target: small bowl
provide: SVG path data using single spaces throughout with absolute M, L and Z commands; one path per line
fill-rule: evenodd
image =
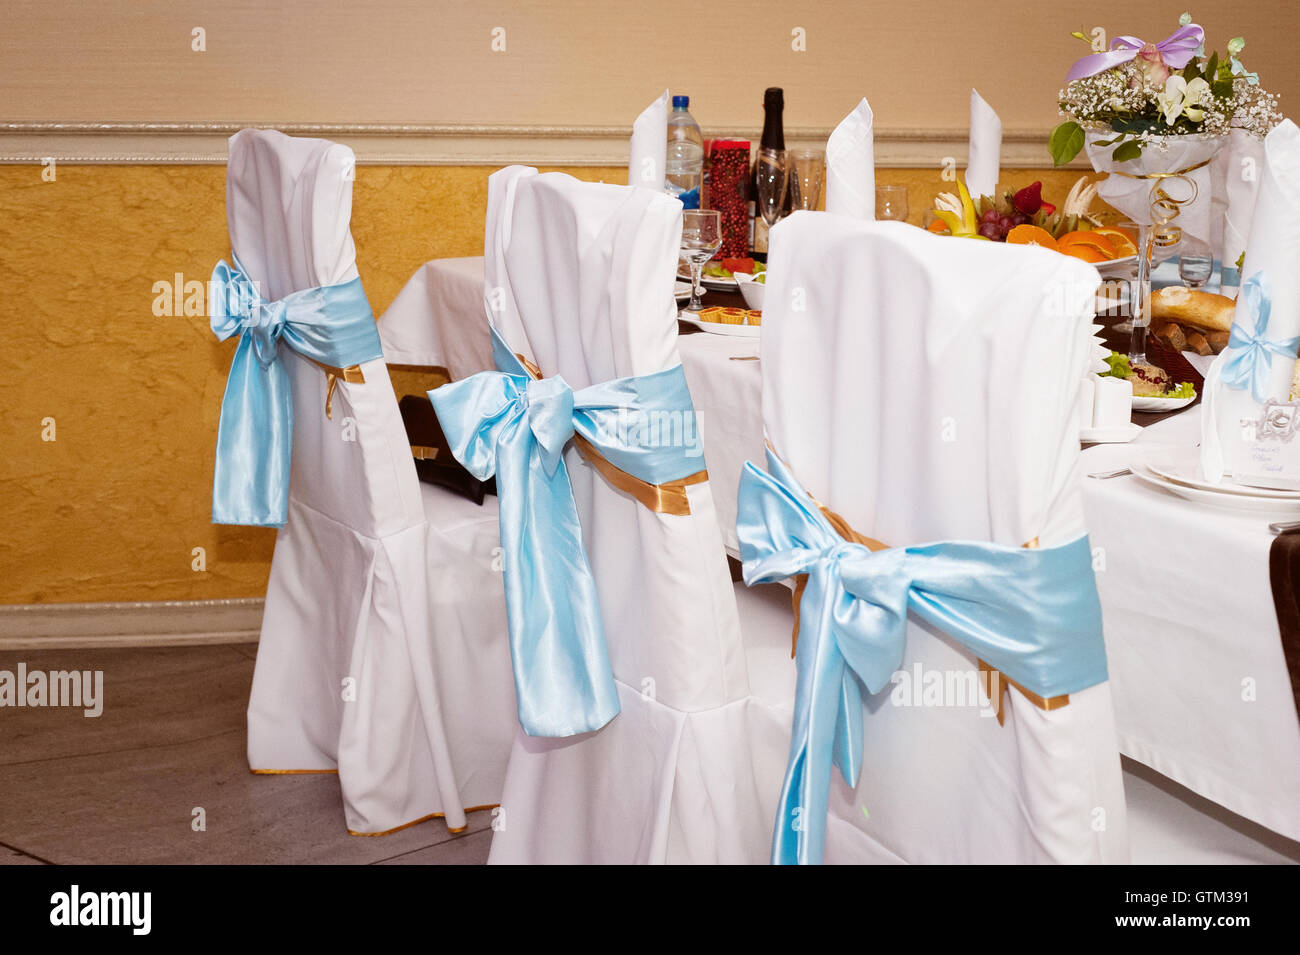
M 740 291 L 748 308 L 757 311 L 762 311 L 766 285 L 755 281 L 755 276 L 742 272 L 738 272 L 733 275 Z

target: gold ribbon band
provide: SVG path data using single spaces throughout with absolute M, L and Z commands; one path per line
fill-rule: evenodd
M 989 697 L 1000 725 L 1005 725 L 1005 713 L 1002 707 L 1002 695 L 1008 685 L 1014 687 L 1038 708 L 1049 711 L 1063 707 L 1069 703 L 1068 694 L 1048 698 L 1037 694 L 1005 676 L 984 661 L 977 659 L 980 674 L 990 673 Z M 812 498 L 814 502 L 835 531 L 846 541 L 864 546 L 873 552 L 888 549 L 888 545 L 858 532 L 843 517 Z M 800 612 L 801 602 L 808 578 L 807 574 L 796 575 L 792 600 L 794 615 L 791 656 L 794 657 L 800 628 Z M 1036 537 L 1022 545 L 1026 549 L 1036 549 L 1040 544 Z
M 652 512 L 681 516 L 685 516 L 691 513 L 686 487 L 707 482 L 709 477 L 706 469 L 688 476 L 660 484 L 652 484 L 619 468 L 611 462 L 594 446 L 580 434 L 574 434 L 574 444 L 582 457 L 612 486 L 627 493 Z M 520 354 L 515 355 L 535 380 L 544 378 L 538 366 Z
M 1208 165 L 1212 160 L 1208 159 L 1176 171 L 1142 174 L 1132 174 L 1116 170 L 1115 174 L 1132 179 L 1153 181 L 1149 198 L 1154 244 L 1162 248 L 1169 248 L 1178 244 L 1182 237 L 1182 228 L 1172 224 L 1181 212 L 1181 207 L 1196 201 L 1199 195 L 1199 188 L 1195 180 L 1190 178 L 1187 174 Z M 1162 184 L 1169 179 L 1179 179 L 1190 187 L 1191 195 L 1185 198 L 1174 198 Z M 1146 255 L 1146 250 L 1141 250 L 1140 254 Z
M 1208 159 L 1176 171 L 1141 174 L 1135 174 L 1114 170 L 1114 174 L 1133 179 L 1144 180 L 1157 180 L 1184 176 L 1188 173 L 1209 165 L 1212 159 Z
M 364 384 L 365 379 L 360 365 L 355 364 L 342 368 L 326 365 L 307 356 L 301 356 L 326 372 L 327 386 L 325 404 L 326 417 L 332 420 L 332 400 L 337 383 L 341 380 L 347 383 Z
M 411 452 L 415 460 L 433 460 L 437 457 L 439 449 L 435 447 L 411 445 Z

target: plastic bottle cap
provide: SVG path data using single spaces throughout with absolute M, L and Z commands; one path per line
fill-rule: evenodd
M 672 95 L 672 105 L 674 109 L 687 109 L 689 106 L 689 96 L 685 95 Z

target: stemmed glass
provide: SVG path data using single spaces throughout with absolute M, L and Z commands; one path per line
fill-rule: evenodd
M 801 210 L 816 210 L 821 193 L 824 170 L 823 152 L 818 149 L 804 148 L 790 152 L 791 186 L 794 208 Z
M 756 200 L 758 210 L 769 230 L 782 216 L 789 183 L 789 160 L 785 151 L 767 148 L 761 148 L 758 154 L 756 166 L 757 193 Z
M 876 186 L 875 207 L 875 216 L 877 220 L 884 220 L 907 221 L 909 212 L 908 201 L 908 192 L 906 186 L 892 185 Z
M 692 282 L 692 295 L 686 311 L 697 312 L 703 309 L 700 290 L 702 269 L 704 264 L 711 259 L 720 248 L 722 243 L 720 212 L 716 210 L 684 210 L 680 246 L 680 254 L 690 265 Z

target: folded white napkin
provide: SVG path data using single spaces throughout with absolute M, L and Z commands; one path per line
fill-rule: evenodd
M 665 186 L 667 127 L 669 92 L 666 88 L 635 120 L 631 137 L 628 179 L 629 185 L 642 185 L 662 191 Z
M 874 173 L 874 116 L 867 99 L 863 98 L 853 111 L 844 118 L 829 137 L 826 148 L 826 211 L 867 220 L 874 220 L 875 198 Z
M 1300 127 L 1286 119 L 1264 139 L 1264 160 L 1259 171 L 1259 189 L 1252 219 L 1242 275 L 1243 283 L 1261 272 L 1266 282 L 1271 308 L 1265 336 L 1274 341 L 1300 336 L 1300 270 L 1297 266 L 1296 250 L 1300 248 Z M 1219 380 L 1223 366 L 1239 351 L 1229 346 L 1215 360 L 1206 379 L 1202 443 L 1202 467 L 1208 480 L 1220 481 L 1229 468 L 1223 449 L 1239 432 L 1241 419 L 1257 417 L 1259 407 L 1248 389 L 1228 389 Z M 1295 363 L 1278 356 L 1272 359 L 1266 397 L 1279 401 L 1287 401 Z M 1254 334 L 1254 325 L 1247 322 L 1247 331 Z
M 971 90 L 969 154 L 965 178 L 966 186 L 972 196 L 995 196 L 1000 174 L 1000 154 L 1002 138 L 1002 124 L 997 114 L 975 89 Z
M 1213 202 L 1211 216 L 1212 245 L 1226 275 L 1234 274 L 1236 261 L 1245 249 L 1250 233 L 1262 171 L 1264 155 L 1263 141 L 1243 129 L 1234 129 L 1230 131 L 1228 144 L 1215 157 L 1211 165 L 1213 189 Z

